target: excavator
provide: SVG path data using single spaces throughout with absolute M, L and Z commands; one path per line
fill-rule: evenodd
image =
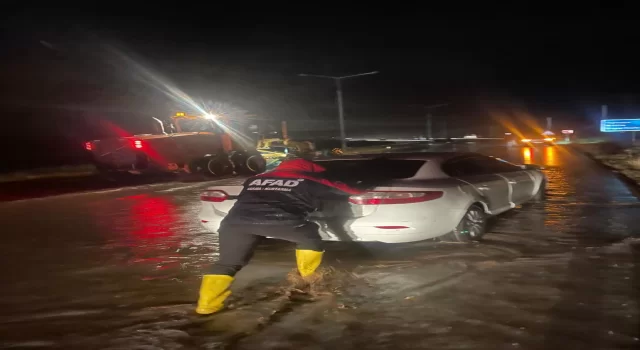
M 241 174 L 254 174 L 262 172 L 266 169 L 266 162 L 259 152 L 252 146 L 248 146 L 243 140 L 237 140 L 229 131 L 227 118 L 211 115 L 189 115 L 184 112 L 178 112 L 164 120 L 153 117 L 151 121 L 153 133 L 132 135 L 89 141 L 83 146 L 91 154 L 94 164 L 100 173 L 107 175 L 157 173 L 201 173 L 211 176 L 222 176 L 234 173 Z

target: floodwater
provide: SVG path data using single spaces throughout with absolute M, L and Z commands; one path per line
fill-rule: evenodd
M 331 243 L 326 254 L 328 292 L 313 303 L 292 301 L 287 298 L 285 276 L 294 266 L 293 246 L 276 240 L 262 244 L 250 265 L 238 275 L 230 302 L 234 309 L 204 318 L 193 313 L 200 277 L 217 255 L 216 236 L 206 233 L 199 224 L 197 194 L 209 184 L 156 184 L 0 204 L 2 225 L 0 343 L 1 348 L 124 349 L 570 349 L 640 349 L 639 291 L 640 281 L 640 244 L 637 218 L 640 214 L 640 202 L 620 180 L 588 159 L 559 146 L 528 149 L 516 148 L 494 154 L 519 163 L 545 164 L 549 182 L 546 202 L 525 205 L 495 219 L 490 232 L 482 243 L 465 245 L 428 242 L 400 245 Z

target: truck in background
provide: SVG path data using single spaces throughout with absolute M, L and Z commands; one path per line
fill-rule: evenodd
M 234 173 L 243 174 L 256 174 L 264 171 L 267 163 L 253 145 L 239 139 L 241 135 L 233 135 L 223 117 L 214 116 L 191 116 L 183 112 L 179 112 L 164 121 L 156 118 L 151 119 L 152 133 L 87 141 L 84 146 L 91 155 L 93 162 L 99 172 L 110 177 L 122 174 L 169 173 L 200 173 L 210 176 L 222 176 Z

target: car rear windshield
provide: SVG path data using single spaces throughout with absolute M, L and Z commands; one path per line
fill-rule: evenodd
M 424 165 L 426 161 L 422 160 L 386 159 L 366 159 L 362 160 L 334 160 L 317 162 L 327 169 L 325 174 L 327 178 L 348 182 L 363 180 L 377 180 L 384 181 L 409 178 L 415 176 L 419 169 Z

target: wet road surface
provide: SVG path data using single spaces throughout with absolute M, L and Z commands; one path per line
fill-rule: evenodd
M 515 149 L 497 154 L 515 162 L 545 164 L 549 182 L 546 202 L 525 205 L 497 218 L 483 243 L 469 245 L 426 242 L 402 245 L 332 243 L 327 249 L 325 265 L 334 269 L 326 277 L 332 293 L 312 303 L 290 302 L 283 294 L 286 273 L 294 267 L 293 245 L 272 241 L 261 245 L 252 263 L 238 275 L 231 301 L 235 309 L 211 317 L 198 317 L 192 313 L 200 278 L 217 254 L 216 236 L 204 232 L 197 219 L 199 192 L 210 184 L 155 184 L 0 204 L 2 224 L 0 346 L 6 348 L 119 349 L 327 349 L 464 349 L 640 349 L 639 291 L 640 281 L 640 243 L 637 239 L 640 202 L 620 180 L 585 157 L 561 147 Z

